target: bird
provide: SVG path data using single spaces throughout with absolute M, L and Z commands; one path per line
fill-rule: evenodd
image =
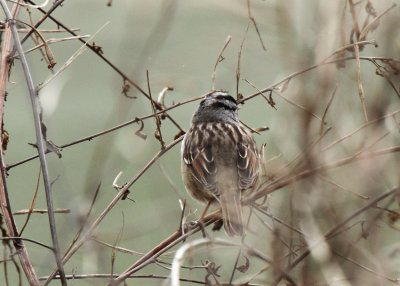
M 182 142 L 181 151 L 181 169 L 183 182 L 189 194 L 196 199 L 207 204 L 206 211 L 210 204 L 219 203 L 225 230 L 229 236 L 243 236 L 244 230 L 242 208 L 242 198 L 249 195 L 255 188 L 260 176 L 260 157 L 255 140 L 250 130 L 242 125 L 238 116 L 238 105 L 235 99 L 225 91 L 215 91 L 205 96 L 192 116 L 190 129 L 186 133 Z

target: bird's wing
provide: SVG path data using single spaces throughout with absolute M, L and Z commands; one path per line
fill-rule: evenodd
M 202 144 L 206 141 L 198 142 L 197 131 L 192 132 L 188 132 L 187 137 L 185 137 L 182 153 L 184 163 L 192 170 L 192 173 L 195 178 L 204 185 L 205 188 L 216 194 L 217 190 L 216 173 L 216 164 L 212 149 L 211 144 L 207 145 Z
M 246 143 L 238 143 L 237 146 L 238 150 L 237 151 L 237 164 L 239 179 L 239 189 L 246 190 L 253 186 L 256 180 L 259 170 L 259 157 L 255 142 L 253 138 L 249 137 Z

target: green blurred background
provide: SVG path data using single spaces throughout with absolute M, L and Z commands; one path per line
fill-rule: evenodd
M 232 38 L 217 69 L 215 88 L 227 90 L 236 95 L 236 70 L 239 50 L 249 21 L 246 1 L 231 0 L 211 1 L 155 1 L 114 0 L 109 8 L 106 1 L 92 0 L 79 1 L 68 0 L 52 14 L 69 28 L 79 28 L 79 35 L 93 34 L 106 24 L 93 39 L 108 59 L 147 91 L 146 74 L 148 69 L 153 98 L 167 85 L 175 89 L 166 93 L 165 106 L 205 94 L 212 89 L 211 77 L 217 57 L 229 34 Z M 340 20 L 344 1 L 251 1 L 251 12 L 257 23 L 266 51 L 262 47 L 257 33 L 251 23 L 243 48 L 241 60 L 241 76 L 261 90 L 292 73 L 319 62 L 340 46 Z M 111 183 L 121 170 L 120 185 L 132 179 L 160 149 L 160 144 L 154 137 L 155 123 L 152 118 L 144 122 L 145 141 L 134 134 L 140 125 L 134 124 L 90 141 L 64 149 L 60 160 L 55 154 L 47 154 L 53 186 L 55 208 L 69 208 L 70 214 L 56 214 L 58 233 L 62 252 L 68 247 L 86 213 L 97 187 L 101 182 L 101 189 L 89 221 L 93 221 L 117 193 Z M 123 79 L 95 54 L 88 50 L 79 57 L 62 73 L 40 92 L 48 138 L 59 146 L 152 112 L 150 102 L 132 87 L 128 94 L 138 99 L 127 98 L 121 94 Z M 145 253 L 178 228 L 181 211 L 177 191 L 197 213 L 188 219 L 196 219 L 204 208 L 187 195 L 180 177 L 180 145 L 177 145 L 148 170 L 130 190 L 130 200 L 120 201 L 101 224 L 95 234 L 98 239 L 113 244 L 122 228 L 123 232 L 119 246 Z M 340 71 L 334 65 L 324 66 L 297 77 L 291 81 L 283 96 L 307 107 L 314 102 L 319 106 L 316 111 L 320 117 L 337 82 L 337 94 L 327 117 L 329 123 L 335 122 L 336 129 L 328 137 L 333 141 L 364 123 L 358 95 L 355 64 L 352 60 Z M 266 160 L 281 155 L 280 159 L 272 164 L 268 175 L 273 177 L 274 166 L 290 161 L 303 147 L 301 121 L 304 111 L 275 96 L 277 110 L 272 109 L 261 96 L 241 106 L 240 117 L 245 123 L 255 128 L 269 125 L 270 130 L 256 136 L 257 144 L 267 143 Z M 36 153 L 28 143 L 35 143 L 32 109 L 20 64 L 17 60 L 12 69 L 5 108 L 4 127 L 11 136 L 5 156 L 6 164 L 12 164 Z M 36 159 L 10 170 L 7 183 L 13 211 L 29 208 L 36 185 L 40 162 Z M 380 24 L 368 38 L 377 40 L 380 47 L 366 46 L 360 54 L 369 56 L 398 57 L 400 44 L 399 8 L 396 7 L 381 19 Z M 386 113 L 399 109 L 399 100 L 384 78 L 376 76 L 372 63 L 361 62 L 362 76 L 368 109 L 380 108 Z M 111 249 L 89 241 L 65 266 L 66 273 L 109 273 L 111 269 Z M 34 213 L 23 236 L 51 245 L 47 215 Z M 48 275 L 55 267 L 53 254 L 38 246 L 26 243 L 38 276 Z M 29 63 L 36 85 L 52 76 L 39 52 L 28 53 Z M 56 71 L 82 44 L 75 40 L 50 45 L 57 61 Z M 192 102 L 168 112 L 184 129 L 189 127 L 190 118 L 199 102 Z M 359 173 L 360 180 L 346 178 L 347 170 L 333 174 L 355 191 L 363 192 L 370 179 Z M 391 167 L 378 187 L 396 183 L 399 157 L 383 162 Z M 139 257 L 118 252 L 114 271 L 119 274 Z M 167 119 L 161 124 L 164 141 L 171 142 L 178 131 Z M 270 203 L 271 211 L 278 213 L 285 205 L 286 196 L 277 192 Z M 269 236 L 260 235 L 248 238 L 269 255 Z M 127 285 L 161 285 L 163 280 L 129 280 Z M 43 186 L 41 182 L 35 208 L 46 208 Z M 349 196 L 339 193 L 337 199 L 338 210 L 355 206 L 346 204 Z M 245 96 L 257 91 L 242 79 L 239 90 Z M 169 274 L 167 270 L 152 265 L 139 273 Z M 392 1 L 371 1 L 380 13 L 391 5 Z M 107 280 L 74 281 L 74 285 L 104 285 Z M 326 154 L 328 159 L 346 153 L 350 146 Z M 352 23 L 348 12 L 346 18 L 346 45 Z M 388 144 L 399 142 L 399 135 L 395 132 L 386 139 Z M 67 33 L 45 34 L 46 39 L 66 37 Z M 10 263 L 9 269 L 11 282 L 16 284 L 16 273 Z M 19 228 L 24 224 L 25 215 L 14 216 Z M 47 20 L 40 28 L 56 29 L 56 25 Z M 367 138 L 360 136 L 352 141 L 355 147 Z M 34 21 L 40 19 L 41 13 L 31 10 Z M 19 17 L 28 21 L 26 10 L 22 9 Z M 23 48 L 31 48 L 34 44 L 27 40 Z M 226 238 L 224 232 L 211 234 Z M 174 184 L 169 183 L 162 168 Z

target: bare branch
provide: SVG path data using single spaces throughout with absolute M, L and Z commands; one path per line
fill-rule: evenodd
M 229 34 L 228 36 L 225 43 L 220 52 L 217 58 L 212 75 L 212 90 L 215 90 L 215 80 L 217 68 L 219 64 L 223 59 L 222 55 L 224 51 L 228 45 L 231 40 L 231 36 Z
M 43 133 L 40 115 L 40 106 L 37 95 L 29 69 L 29 67 L 22 48 L 17 30 L 13 19 L 7 5 L 4 0 L 0 0 L 0 2 L 7 17 L 7 21 L 9 21 L 15 44 L 17 48 L 26 79 L 31 100 L 35 124 L 36 137 L 37 141 L 37 146 L 41 163 L 43 178 L 45 187 L 47 207 L 49 211 L 49 220 L 53 245 L 56 260 L 59 273 L 60 273 L 62 285 L 67 285 L 63 268 L 58 241 L 53 210 L 53 203 L 49 178 L 47 162 L 45 156 L 45 144 L 43 138 Z
M 338 85 L 336 83 L 334 90 L 333 90 L 329 99 L 323 115 L 321 121 L 320 127 L 320 131 L 319 132 L 321 136 L 323 132 L 323 126 L 326 124 L 325 119 L 326 116 L 329 108 L 335 96 L 337 89 Z
M 80 247 L 91 237 L 98 226 L 104 218 L 125 194 L 128 190 L 145 172 L 149 168 L 163 155 L 169 150 L 183 139 L 183 137 L 180 137 L 161 150 L 144 166 L 142 170 L 123 187 L 114 198 L 103 211 L 99 216 L 92 224 L 88 229 L 83 237 L 64 255 L 63 260 L 64 265 Z M 44 285 L 48 285 L 49 282 L 54 278 L 57 273 L 57 270 L 52 272 L 52 273 L 46 281 Z
M 355 44 L 354 49 L 356 61 L 357 78 L 358 86 L 358 90 L 361 103 L 363 111 L 365 121 L 368 122 L 368 116 L 365 101 L 364 89 L 362 84 L 361 77 L 360 54 L 359 56 L 359 46 Z
M 364 40 L 364 37 L 365 39 L 369 31 L 372 30 L 381 17 L 383 16 L 391 10 L 396 7 L 396 3 L 392 3 L 392 5 L 381 13 L 382 14 L 377 15 L 365 28 L 364 27 L 360 33 L 360 37 L 359 35 L 360 40 Z
M 379 202 L 388 197 L 396 193 L 400 190 L 397 186 L 396 188 L 390 190 L 378 196 L 372 200 L 366 205 L 353 213 L 345 219 L 340 222 L 333 227 L 328 231 L 321 237 L 315 241 L 313 245 L 301 255 L 293 261 L 293 263 L 289 266 L 287 270 L 288 272 L 291 270 L 306 257 L 310 254 L 312 250 L 316 248 L 320 243 L 330 238 L 350 221 L 358 216 L 367 210 L 371 208 Z M 277 285 L 282 278 L 285 278 L 281 274 L 275 281 L 273 285 Z
M 264 44 L 260 33 L 254 17 L 252 16 L 250 6 L 250 0 L 247 0 L 248 17 L 253 24 L 255 28 L 260 41 L 262 47 L 265 52 L 267 50 Z

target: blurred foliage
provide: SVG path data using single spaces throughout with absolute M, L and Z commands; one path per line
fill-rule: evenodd
M 399 185 L 399 150 L 375 157 L 372 152 L 399 145 L 399 114 L 386 116 L 400 109 L 399 95 L 400 41 L 399 6 L 395 7 L 378 19 L 374 19 L 392 5 L 391 1 L 368 0 L 354 1 L 250 1 L 250 9 L 261 35 L 249 19 L 248 2 L 236 0 L 208 1 L 132 1 L 67 1 L 51 15 L 80 35 L 96 35 L 90 41 L 101 47 L 104 56 L 148 93 L 146 70 L 153 99 L 168 85 L 174 88 L 165 95 L 165 107 L 206 94 L 212 87 L 211 77 L 216 60 L 228 36 L 232 37 L 217 68 L 215 88 L 227 90 L 236 97 L 236 72 L 242 41 L 239 92 L 245 97 L 271 86 L 292 74 L 318 64 L 341 47 L 355 42 L 376 40 L 376 44 L 359 45 L 360 57 L 383 57 L 391 61 L 361 59 L 359 82 L 353 45 L 330 58 L 335 61 L 339 56 L 350 57 L 341 67 L 334 63 L 321 65 L 274 86 L 271 96 L 276 105 L 274 110 L 260 94 L 245 102 L 240 109 L 241 120 L 253 128 L 268 126 L 269 130 L 255 136 L 259 145 L 266 142 L 264 183 L 260 193 L 288 179 L 287 184 L 257 202 L 269 216 L 259 210 L 246 208 L 251 217 L 245 244 L 263 253 L 275 262 L 270 265 L 247 254 L 240 257 L 238 264 L 244 273 L 236 271 L 233 281 L 249 281 L 250 285 L 272 285 L 275 278 L 324 233 L 384 192 Z M 86 142 L 62 149 L 62 159 L 51 153 L 47 155 L 51 175 L 55 208 L 71 209 L 69 214 L 55 214 L 62 253 L 66 250 L 83 222 L 97 187 L 101 186 L 88 223 L 92 223 L 116 195 L 112 183 L 120 170 L 119 186 L 132 179 L 161 148 L 154 135 L 156 130 L 155 119 L 143 120 L 145 140 L 134 134 L 141 126 L 136 123 Z M 81 55 L 62 73 L 40 91 L 48 138 L 59 146 L 152 113 L 151 103 L 131 83 L 125 97 L 122 91 L 127 82 L 96 54 L 89 50 Z M 400 259 L 399 250 L 399 205 L 393 196 L 370 208 L 341 229 L 342 233 L 322 243 L 289 273 L 299 285 L 398 285 Z M 187 199 L 187 221 L 198 219 L 204 208 L 187 195 L 180 177 L 180 149 L 179 144 L 165 153 L 130 189 L 129 200 L 119 201 L 93 234 L 96 239 L 114 246 L 120 232 L 119 246 L 144 254 L 178 229 L 181 215 L 180 198 Z M 35 143 L 32 112 L 20 63 L 16 59 L 11 71 L 4 117 L 4 127 L 10 139 L 4 158 L 7 166 L 37 153 L 29 143 Z M 35 191 L 40 162 L 36 159 L 8 170 L 7 185 L 13 211 L 28 209 Z M 90 239 L 65 265 L 66 274 L 111 273 L 113 249 Z M 211 246 L 189 254 L 183 265 L 204 265 L 208 261 L 219 265 L 217 280 L 229 282 L 239 249 Z M 47 276 L 55 269 L 54 254 L 37 245 L 25 242 L 38 276 Z M 47 214 L 33 214 L 22 236 L 51 245 Z M 43 83 L 53 75 L 39 50 L 26 54 L 36 84 Z M 57 61 L 55 72 L 83 45 L 76 39 L 49 45 Z M 167 112 L 183 129 L 187 129 L 198 102 L 190 102 Z M 121 273 L 138 259 L 138 255 L 116 252 L 113 273 Z M 215 283 L 204 267 L 181 270 L 182 277 Z M 168 118 L 161 121 L 162 138 L 168 145 L 180 131 Z M 354 162 L 332 168 L 322 168 L 301 181 L 298 174 L 353 156 Z M 170 275 L 169 265 L 153 264 L 134 274 Z M 35 9 L 22 8 L 19 16 L 21 20 L 35 24 L 43 15 Z M 161 285 L 164 280 L 144 278 L 127 280 L 128 285 Z M 73 285 L 105 285 L 108 279 L 77 279 Z M 10 285 L 17 285 L 18 277 L 12 264 L 7 262 Z M 47 208 L 41 182 L 35 208 Z M 355 22 L 361 30 L 372 23 L 364 40 L 356 37 Z M 62 29 L 47 18 L 39 29 Z M 209 236 L 227 239 L 226 233 L 205 228 Z M 68 33 L 43 33 L 45 39 L 69 37 Z M 363 126 L 360 131 L 327 149 L 326 147 Z M 367 122 L 359 94 L 359 83 L 363 88 Z M 26 215 L 15 215 L 18 229 L 24 224 Z M 23 46 L 26 50 L 36 45 L 29 39 Z M 160 260 L 171 262 L 174 253 L 169 253 Z M 201 232 L 189 237 L 186 242 L 201 237 Z

